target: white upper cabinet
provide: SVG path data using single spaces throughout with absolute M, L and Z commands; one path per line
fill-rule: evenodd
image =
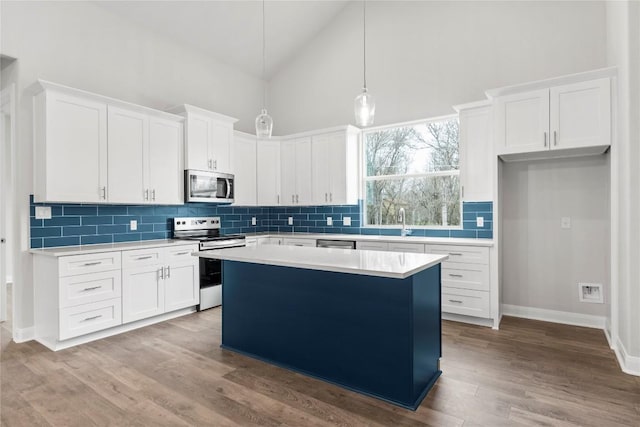
M 149 141 L 149 115 L 116 107 L 108 106 L 108 172 L 107 201 L 114 203 L 143 203 L 147 198 L 145 192 L 145 156 Z
M 39 80 L 31 89 L 35 92 L 34 105 L 34 166 L 35 174 L 34 197 L 36 202 L 133 203 L 183 204 L 183 117 Z
M 234 161 L 233 170 L 235 171 L 234 178 L 234 204 L 242 206 L 255 206 L 257 202 L 257 188 L 256 184 L 257 180 L 256 143 L 256 137 L 252 135 L 236 132 L 234 139 L 234 152 L 233 157 Z
M 311 137 L 303 137 L 282 141 L 281 146 L 281 177 L 282 205 L 308 205 L 312 203 L 312 180 Z
M 145 166 L 147 172 L 145 190 L 149 202 L 159 204 L 182 204 L 184 200 L 183 147 L 183 123 L 152 116 L 150 120 L 149 143 Z
M 322 134 L 312 136 L 312 203 L 318 205 L 356 204 L 358 180 L 357 171 L 357 129 L 349 127 L 346 131 L 342 131 Z
M 459 113 L 459 152 L 460 176 L 462 199 L 466 201 L 493 201 L 493 186 L 491 161 L 495 157 L 491 135 L 492 122 L 491 117 L 491 104 L 486 101 L 481 103 L 468 104 L 454 107 Z
M 55 90 L 43 91 L 44 87 L 38 86 L 34 101 L 34 198 L 36 202 L 54 201 L 61 202 L 102 202 L 106 200 L 107 173 L 107 103 Z
M 508 160 L 518 158 L 517 154 L 538 153 L 527 158 L 553 157 L 563 155 L 598 154 L 604 152 L 611 143 L 611 81 L 609 77 L 573 82 L 569 82 L 570 77 L 550 81 L 548 88 L 512 93 L 517 89 L 509 88 L 505 89 L 506 93 L 495 97 L 495 137 L 497 154 Z
M 270 140 L 258 140 L 256 152 L 257 156 L 257 204 L 263 206 L 271 206 L 280 205 L 281 199 L 281 170 L 281 157 L 280 141 L 276 139 Z
M 233 173 L 233 126 L 237 119 L 185 104 L 170 110 L 186 118 L 185 133 L 185 168 L 206 171 L 212 171 L 226 173 Z

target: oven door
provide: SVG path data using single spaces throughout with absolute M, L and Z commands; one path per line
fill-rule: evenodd
M 222 261 L 215 259 L 209 259 L 201 257 L 199 260 L 200 276 L 200 303 L 196 309 L 199 311 L 218 306 L 222 304 Z
M 227 174 L 193 170 L 185 170 L 185 202 L 205 202 L 232 203 L 234 196 L 234 176 L 231 174 Z

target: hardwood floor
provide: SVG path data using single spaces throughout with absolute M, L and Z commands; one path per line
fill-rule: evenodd
M 62 351 L 52 352 L 34 342 L 22 344 L 9 343 L 6 331 L 2 334 L 0 418 L 3 426 L 265 426 L 361 426 L 514 426 L 519 425 L 640 426 L 640 378 L 622 373 L 601 331 L 513 318 L 504 318 L 500 331 L 452 322 L 444 322 L 442 376 L 417 411 L 413 412 L 239 355 L 220 349 L 221 310 L 213 309 Z

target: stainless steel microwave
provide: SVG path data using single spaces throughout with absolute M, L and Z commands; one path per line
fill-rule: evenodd
M 192 202 L 227 203 L 232 203 L 234 200 L 234 175 L 222 173 L 194 170 L 185 170 L 185 202 Z

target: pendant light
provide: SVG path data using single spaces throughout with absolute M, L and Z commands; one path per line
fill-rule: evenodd
M 355 99 L 354 103 L 355 121 L 358 126 L 364 127 L 372 125 L 374 121 L 375 111 L 375 98 L 367 92 L 366 75 L 366 0 L 363 0 L 363 84 L 364 82 L 362 92 Z
M 265 0 L 263 0 L 262 3 L 262 68 L 263 90 L 263 107 L 260 114 L 256 118 L 255 122 L 256 134 L 257 138 L 271 138 L 273 127 L 273 120 L 267 112 L 266 105 L 266 94 L 265 59 L 266 44 L 265 29 Z

